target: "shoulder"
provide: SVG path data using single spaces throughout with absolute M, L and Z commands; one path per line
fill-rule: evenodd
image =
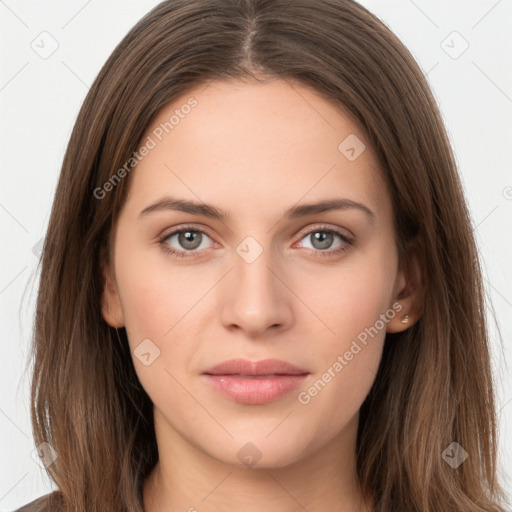
M 59 499 L 61 495 L 60 491 L 53 491 L 34 500 L 13 511 L 14 512 L 57 512 L 62 509 L 58 506 L 60 501 Z

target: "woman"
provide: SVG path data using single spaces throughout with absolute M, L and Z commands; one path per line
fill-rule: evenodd
M 503 495 L 496 477 L 496 434 L 494 400 L 480 268 L 469 216 L 450 145 L 436 104 L 423 74 L 406 48 L 376 17 L 351 0 L 193 0 L 161 2 L 130 31 L 108 60 L 90 90 L 77 119 L 64 160 L 44 249 L 35 325 L 32 417 L 36 442 L 58 490 L 20 510 L 112 511 L 201 510 L 274 510 L 419 511 L 504 511 Z

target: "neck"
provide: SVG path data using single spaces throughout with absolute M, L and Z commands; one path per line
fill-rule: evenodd
M 160 459 L 143 486 L 144 512 L 156 512 L 161 510 L 186 512 L 212 512 L 237 509 L 246 512 L 259 512 L 267 508 L 279 512 L 294 512 L 298 510 L 339 510 L 342 503 L 344 512 L 370 512 L 364 504 L 356 476 L 356 459 L 355 452 L 358 418 L 357 414 L 331 442 L 315 450 L 305 457 L 288 465 L 280 467 L 236 467 L 217 460 L 190 444 L 170 426 L 155 407 L 155 428 Z

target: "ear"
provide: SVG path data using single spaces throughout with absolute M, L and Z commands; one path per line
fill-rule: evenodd
M 101 265 L 103 278 L 103 288 L 101 304 L 102 315 L 104 319 L 111 327 L 118 328 L 124 326 L 124 315 L 116 284 L 110 266 L 102 259 Z
M 416 322 L 421 316 L 424 298 L 423 293 L 423 278 L 420 260 L 420 255 L 417 243 L 412 243 L 398 273 L 395 284 L 394 297 L 392 303 L 399 303 L 401 307 L 398 311 L 396 304 L 394 309 L 398 312 L 387 324 L 386 332 L 392 333 L 404 331 Z

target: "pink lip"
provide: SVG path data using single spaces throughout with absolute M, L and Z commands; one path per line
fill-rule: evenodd
M 299 386 L 309 372 L 284 361 L 270 359 L 254 362 L 242 359 L 233 359 L 219 364 L 205 371 L 203 375 L 207 382 L 216 390 L 237 402 L 251 405 L 262 404 L 276 400 Z

